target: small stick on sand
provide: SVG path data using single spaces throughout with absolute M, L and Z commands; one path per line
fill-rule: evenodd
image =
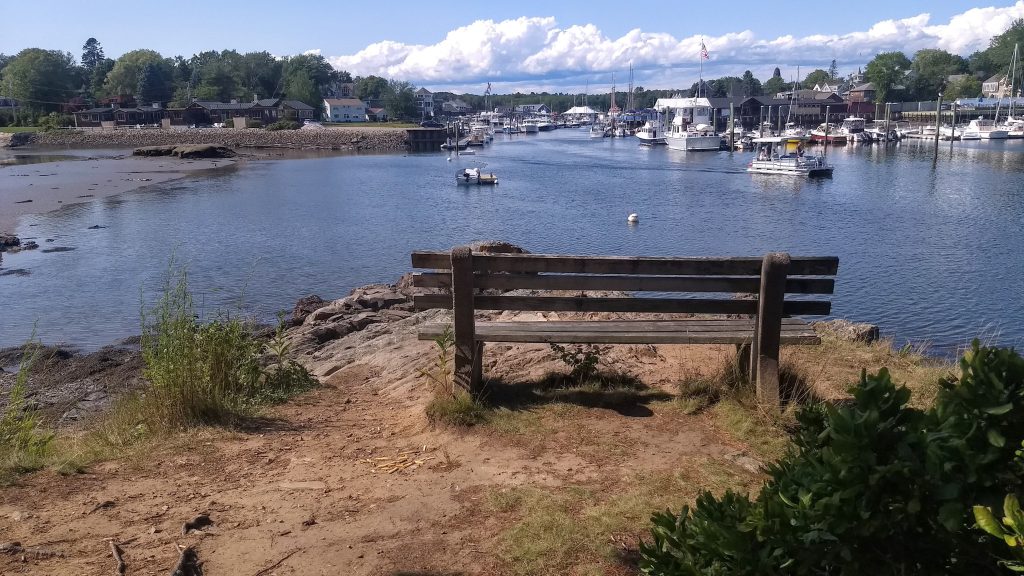
M 124 576 L 126 572 L 126 564 L 123 559 L 122 555 L 122 551 L 119 546 L 114 540 L 109 541 L 112 555 L 117 563 L 116 570 L 116 574 L 119 576 Z

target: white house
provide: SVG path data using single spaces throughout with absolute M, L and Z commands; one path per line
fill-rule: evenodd
M 471 112 L 472 109 L 470 105 L 460 99 L 453 99 L 453 100 L 442 103 L 442 108 L 443 112 L 461 114 Z
M 550 108 L 544 104 L 525 104 L 521 105 L 515 105 L 515 113 L 542 114 L 550 114 L 551 112 Z
M 1007 75 L 1003 74 L 997 74 L 984 81 L 982 85 L 982 93 L 984 97 L 995 98 L 1002 98 L 1010 96 L 1010 86 L 1008 80 Z
M 420 113 L 421 117 L 434 116 L 434 107 L 433 94 L 424 88 L 421 88 L 414 93 L 417 105 L 417 109 Z
M 325 99 L 324 104 L 326 119 L 331 122 L 361 122 L 366 120 L 366 105 L 361 100 L 350 98 L 343 99 Z

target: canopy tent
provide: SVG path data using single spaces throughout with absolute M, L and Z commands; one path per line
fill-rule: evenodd
M 564 115 L 595 115 L 600 114 L 599 112 L 594 110 L 588 106 L 575 106 L 562 113 Z

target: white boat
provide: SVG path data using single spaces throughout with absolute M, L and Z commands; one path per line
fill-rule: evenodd
M 456 173 L 456 183 L 464 185 L 496 185 L 498 182 L 497 177 L 492 173 L 482 173 L 480 168 L 464 168 Z
M 656 145 L 665 144 L 665 135 L 660 118 L 656 121 L 648 120 L 645 124 L 636 131 L 635 135 L 639 139 L 641 144 L 646 145 Z
M 942 140 L 980 139 L 976 134 L 965 138 L 964 130 L 963 127 L 947 126 L 942 126 L 939 130 L 939 135 Z M 934 128 L 931 132 L 934 137 Z
M 619 125 L 613 129 L 613 135 L 616 137 L 627 137 L 629 134 L 628 130 L 624 125 Z
M 1009 134 L 1009 130 L 995 126 L 995 121 L 979 117 L 979 118 L 970 121 L 968 125 L 962 128 L 961 140 L 984 140 L 1007 139 Z
M 1015 118 L 1010 116 L 1001 127 L 1007 130 L 1008 135 L 1007 138 L 1014 139 L 1024 138 L 1024 118 Z
M 539 131 L 550 131 L 555 128 L 555 124 L 549 120 L 545 119 L 540 119 L 537 124 Z
M 672 110 L 674 115 L 665 137 L 666 145 L 671 149 L 689 151 L 717 151 L 721 149 L 722 139 L 718 136 L 710 125 L 712 110 L 709 100 L 705 98 L 672 98 L 658 100 L 655 106 L 659 108 L 659 103 Z
M 865 132 L 866 121 L 864 118 L 851 116 L 844 119 L 842 124 L 839 129 L 839 133 L 846 136 L 847 142 L 859 142 L 863 143 L 872 141 L 872 135 Z
M 804 146 L 809 138 L 805 137 L 774 137 L 756 138 L 752 140 L 755 154 L 754 159 L 748 164 L 747 171 L 751 173 L 779 175 L 788 175 L 808 177 L 819 176 L 831 176 L 833 169 L 823 156 L 813 156 L 805 153 Z
M 787 122 L 783 131 L 781 135 L 788 137 L 800 137 L 809 136 L 808 131 L 798 126 L 793 122 Z
M 593 123 L 589 128 L 589 136 L 592 138 L 602 138 L 610 136 L 609 132 L 603 124 L 597 123 Z
M 528 119 L 522 122 L 522 131 L 526 133 L 539 133 L 539 124 L 537 120 L 533 119 Z

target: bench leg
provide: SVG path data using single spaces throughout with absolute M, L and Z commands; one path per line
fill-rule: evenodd
M 736 344 L 736 366 L 739 373 L 748 378 L 751 376 L 751 363 L 752 346 L 750 343 Z
M 482 388 L 483 378 L 482 379 L 483 372 L 482 363 L 484 348 L 484 342 L 480 341 L 476 343 L 474 354 L 472 378 L 470 385 L 471 392 L 473 393 L 474 397 L 479 397 Z
M 756 390 L 759 403 L 776 407 L 780 406 L 779 387 L 779 355 L 781 340 L 781 327 L 784 304 L 786 279 L 790 262 L 790 255 L 783 253 L 770 253 L 765 256 L 763 261 L 758 309 L 755 347 L 757 354 L 752 364 L 756 366 Z

